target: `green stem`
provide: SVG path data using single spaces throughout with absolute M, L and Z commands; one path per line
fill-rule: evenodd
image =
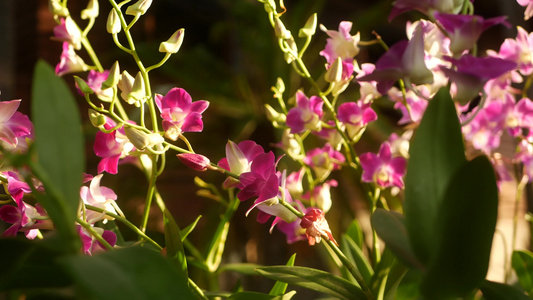
M 516 193 L 514 206 L 513 223 L 513 227 L 511 245 L 511 254 L 516 248 L 516 244 L 518 227 L 519 211 L 520 202 L 521 202 L 524 190 L 529 180 L 529 175 L 524 174 L 521 179 L 521 180 L 517 186 L 517 190 Z M 512 273 L 511 264 L 508 264 L 506 275 L 506 282 L 508 282 Z
M 201 289 L 196 285 L 194 281 L 193 282 L 190 278 L 188 279 L 189 285 L 189 286 L 196 295 L 201 299 L 205 300 L 209 300 L 210 299 L 206 296 L 205 295 Z
M 91 225 L 84 221 L 79 218 L 77 218 L 76 221 L 77 222 L 87 231 L 99 242 L 107 249 L 109 250 L 113 250 L 113 246 L 112 246 L 97 232 L 94 229 Z
M 138 228 L 143 232 L 145 232 L 149 217 L 152 200 L 153 199 L 156 187 L 155 183 L 157 179 L 157 167 L 156 169 L 157 161 L 157 156 L 153 155 L 151 155 L 151 159 L 152 163 L 151 173 L 149 177 L 149 185 L 145 201 L 145 205 L 144 210 L 142 217 L 141 224 Z
M 121 216 L 100 208 L 86 204 L 85 207 L 90 210 L 103 213 L 118 220 L 133 231 L 138 235 L 144 239 L 146 241 L 154 246 L 159 250 L 163 249 L 158 243 L 153 240 L 138 228 L 132 223 L 125 218 Z

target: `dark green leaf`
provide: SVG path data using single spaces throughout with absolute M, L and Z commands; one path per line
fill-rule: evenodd
M 523 292 L 511 286 L 504 284 L 485 280 L 481 285 L 480 288 L 483 294 L 483 297 L 487 300 L 526 300 L 531 299 L 526 296 Z
M 102 253 L 92 256 L 75 256 L 65 257 L 61 261 L 66 270 L 70 273 L 82 292 L 96 299 L 122 300 L 183 299 L 197 299 L 189 289 L 188 284 L 177 269 L 169 264 L 167 259 L 155 251 L 140 247 L 131 247 Z
M 179 228 L 173 217 L 168 210 L 165 209 L 164 214 L 164 232 L 166 247 L 167 258 L 169 258 L 178 269 L 182 271 L 183 278 L 188 278 L 187 267 L 187 263 Z
M 296 293 L 296 291 L 292 291 L 283 295 L 269 295 L 261 293 L 255 292 L 239 292 L 231 295 L 228 299 L 233 300 L 251 300 L 249 299 L 258 300 L 288 300 L 292 298 Z
M 84 169 L 84 152 L 83 139 L 79 112 L 74 99 L 63 79 L 57 77 L 53 69 L 43 61 L 38 61 L 34 73 L 32 91 L 32 116 L 35 128 L 35 147 L 37 151 L 40 168 L 34 173 L 40 173 L 47 195 L 43 200 L 42 204 L 52 219 L 59 233 L 68 240 L 73 239 L 77 236 L 74 227 L 74 221 L 77 214 L 79 202 L 79 192 L 82 181 L 82 173 Z
M 371 222 L 374 229 L 380 238 L 384 241 L 386 245 L 396 256 L 400 260 L 405 264 L 412 267 L 422 268 L 421 263 L 416 258 L 411 247 L 404 223 L 404 216 L 399 213 L 378 208 L 371 216 Z
M 498 190 L 494 171 L 488 157 L 480 156 L 467 163 L 455 173 L 447 189 L 438 219 L 438 231 L 439 242 L 436 254 L 428 268 L 422 286 L 423 293 L 428 296 L 463 296 L 481 284 L 485 277 L 488 269 L 489 259 L 496 222 L 498 206 Z
M 257 268 L 257 272 L 263 276 L 279 281 L 285 282 L 334 296 L 343 299 L 357 300 L 358 299 L 366 299 L 365 295 L 359 287 L 344 279 L 323 271 L 310 268 L 293 266 L 294 267 L 280 266 L 274 266 L 270 267 Z
M 466 162 L 460 125 L 454 103 L 451 99 L 448 89 L 442 88 L 429 103 L 419 127 L 414 136 L 410 145 L 410 154 L 405 181 L 405 200 L 404 204 L 405 224 L 410 237 L 410 242 L 414 252 L 421 263 L 426 264 L 434 253 L 438 242 L 436 231 L 436 219 L 442 203 L 445 190 L 456 170 Z
M 422 280 L 422 273 L 415 269 L 409 269 L 403 277 L 400 283 L 396 289 L 396 295 L 391 299 L 413 300 L 417 300 L 422 299 L 420 293 L 420 287 Z
M 280 295 L 284 294 L 288 285 L 287 283 L 283 282 L 277 281 L 269 293 L 269 295 Z M 294 266 L 296 254 L 293 254 L 288 261 L 286 265 L 287 266 Z
M 521 286 L 528 294 L 533 295 L 533 252 L 527 251 L 514 251 L 512 255 L 512 266 L 516 273 Z
M 32 241 L 24 239 L 0 239 L 0 255 L 3 259 L 0 274 L 0 291 L 19 289 L 53 288 L 64 287 L 72 284 L 72 281 L 62 268 L 55 260 L 63 254 L 62 249 L 54 249 L 55 244 L 51 244 L 48 240 L 40 241 Z
M 365 282 L 369 283 L 374 273 L 374 272 L 370 264 L 359 247 L 348 235 L 344 234 L 341 238 L 341 248 L 343 252 L 347 257 L 349 259 L 353 262 L 361 274 Z

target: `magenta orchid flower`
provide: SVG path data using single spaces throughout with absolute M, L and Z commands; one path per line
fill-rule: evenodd
M 358 77 L 357 81 L 377 81 L 376 87 L 379 93 L 384 94 L 390 89 L 397 80 L 402 79 L 406 80 L 411 83 L 416 85 L 433 83 L 433 74 L 426 65 L 425 60 L 425 48 L 422 24 L 416 27 L 410 40 L 401 41 L 392 46 L 385 54 L 380 57 L 376 63 L 374 71 L 370 74 L 364 76 Z
M 334 170 L 338 170 L 345 161 L 345 157 L 341 152 L 334 150 L 332 146 L 328 142 L 321 148 L 315 148 L 307 152 L 307 156 L 302 160 L 313 169 L 317 178 L 317 180 L 321 181 L 327 177 Z
M 253 141 L 247 140 L 236 144 L 229 140 L 225 147 L 226 157 L 221 159 L 218 163 L 219 166 L 237 175 L 240 175 L 245 172 L 249 172 L 251 167 L 252 161 L 259 155 L 265 153 L 264 148 Z M 224 183 L 225 188 L 237 186 L 240 182 L 232 177 L 229 177 Z
M 104 251 L 107 249 L 98 241 L 84 228 L 79 225 L 76 225 L 76 228 L 82 242 L 82 250 L 85 255 L 91 255 L 98 252 Z M 92 227 L 96 232 L 101 235 L 104 240 L 108 242 L 111 246 L 115 246 L 117 240 L 117 236 L 114 232 L 97 227 Z
M 480 16 L 474 15 L 460 15 L 445 13 L 435 12 L 434 15 L 436 19 L 448 33 L 451 40 L 450 49 L 454 54 L 461 54 L 463 51 L 472 49 L 481 35 L 481 33 L 490 27 L 500 24 L 504 25 L 509 28 L 510 24 L 506 20 L 505 16 L 486 19 Z
M 65 18 L 61 18 L 59 22 L 62 22 L 53 29 L 54 35 L 52 39 L 57 41 L 66 42 L 70 44 L 76 50 L 80 50 L 81 48 L 82 33 L 75 23 L 69 16 Z
M 408 11 L 416 10 L 429 16 L 436 11 L 455 14 L 459 13 L 463 6 L 465 1 L 469 0 L 395 0 L 393 3 L 393 8 L 389 16 L 389 21 L 401 14 Z
M 21 200 L 17 202 L 18 206 L 8 205 L 0 206 L 0 218 L 7 223 L 12 224 L 3 234 L 4 237 L 15 237 L 19 231 L 23 232 L 27 239 L 34 239 L 38 234 L 38 229 L 53 229 L 53 223 L 49 220 L 41 220 L 37 218 L 47 217 L 46 213 L 38 203 L 35 207 L 28 204 Z
M 83 185 L 80 190 L 80 196 L 84 203 L 88 205 L 94 206 L 112 213 L 117 213 L 112 203 L 117 199 L 117 196 L 113 190 L 104 186 L 100 186 L 100 182 L 103 174 L 99 174 L 90 180 L 90 184 L 89 187 Z M 92 224 L 98 221 L 102 220 L 106 221 L 112 218 L 103 213 L 98 212 L 90 210 L 86 210 L 86 219 L 87 223 Z
M 300 133 L 307 130 L 316 131 L 320 131 L 321 127 L 321 119 L 323 115 L 323 110 L 322 108 L 324 103 L 322 99 L 316 96 L 309 98 L 301 91 L 298 91 L 295 96 L 296 98 L 296 107 L 290 109 L 287 115 L 286 122 L 287 126 L 291 128 L 291 133 Z
M 403 188 L 404 186 L 403 177 L 406 171 L 406 162 L 405 158 L 400 156 L 394 157 L 392 155 L 390 142 L 384 142 L 381 146 L 377 155 L 373 153 L 365 153 L 359 156 L 360 162 L 363 170 L 362 179 L 363 182 L 371 182 L 377 184 L 380 188 L 394 187 Z
M 33 126 L 31 122 L 27 116 L 17 111 L 20 104 L 21 100 L 12 100 L 10 101 L 4 101 L 0 102 L 0 140 L 5 141 L 15 147 L 18 143 L 18 137 L 31 137 L 33 133 Z
M 82 58 L 77 55 L 72 45 L 67 42 L 64 42 L 62 48 L 62 53 L 60 57 L 60 62 L 56 65 L 55 70 L 56 75 L 61 77 L 66 74 L 80 72 L 88 70 L 88 66 L 84 62 Z
M 482 91 L 485 84 L 491 79 L 499 77 L 516 68 L 516 63 L 509 60 L 502 59 L 497 57 L 477 57 L 469 55 L 464 55 L 457 59 L 449 57 L 445 59 L 452 63 L 455 69 L 445 67 L 441 67 L 441 71 L 449 77 L 454 84 L 455 92 L 455 100 L 464 105 L 474 98 Z
M 367 124 L 373 121 L 377 120 L 377 115 L 371 107 L 370 103 L 365 103 L 361 100 L 357 102 L 350 102 L 342 103 L 338 108 L 338 118 L 345 126 L 347 131 L 348 137 L 352 139 L 359 135 L 359 134 Z
M 193 102 L 191 97 L 184 89 L 178 88 L 173 88 L 164 96 L 157 94 L 155 96 L 155 101 L 161 113 L 161 117 L 163 118 L 163 128 L 165 131 L 165 136 L 172 140 L 176 140 L 183 132 L 199 132 L 203 130 L 202 113 L 209 107 L 209 101 L 201 100 Z
M 239 177 L 240 183 L 238 187 L 242 190 L 237 194 L 238 200 L 245 201 L 253 197 L 257 197 L 254 203 L 247 212 L 247 215 L 253 208 L 257 208 L 262 212 L 258 216 L 258 221 L 263 223 L 267 221 L 270 216 L 275 216 L 287 222 L 293 222 L 297 217 L 278 201 L 281 196 L 280 188 L 285 191 L 285 196 L 284 201 L 291 202 L 290 194 L 285 187 L 285 178 L 276 172 L 276 165 L 275 156 L 271 151 L 257 156 L 252 162 L 249 172 L 242 173 Z M 277 223 L 274 221 L 273 226 Z
M 94 145 L 94 151 L 97 156 L 102 158 L 98 165 L 98 173 L 101 173 L 105 171 L 111 174 L 117 174 L 118 170 L 118 164 L 120 159 L 128 156 L 130 152 L 134 150 L 133 146 L 129 141 L 125 134 L 123 126 L 121 128 L 109 133 L 105 133 L 100 131 L 96 133 Z M 107 123 L 103 125 L 106 130 L 114 128 L 117 124 L 112 120 L 107 117 Z

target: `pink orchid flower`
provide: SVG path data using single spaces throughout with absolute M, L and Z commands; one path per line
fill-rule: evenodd
M 60 57 L 60 62 L 56 65 L 55 70 L 56 75 L 60 77 L 66 74 L 80 72 L 88 70 L 88 66 L 84 62 L 82 58 L 77 55 L 72 45 L 67 42 L 64 42 L 62 48 L 62 53 Z
M 0 102 L 0 140 L 4 141 L 12 145 L 12 146 L 16 146 L 18 142 L 18 137 L 31 137 L 33 133 L 33 126 L 31 122 L 27 116 L 17 111 L 20 104 L 21 100 L 13 100 L 9 101 L 4 101 Z
M 191 97 L 184 89 L 178 88 L 173 88 L 164 96 L 157 94 L 155 96 L 155 101 L 161 113 L 161 117 L 163 118 L 163 128 L 167 137 L 172 140 L 176 140 L 183 132 L 199 132 L 203 130 L 202 113 L 209 107 L 209 101 L 201 100 L 193 102 Z
M 370 103 L 364 103 L 362 100 L 357 102 L 350 102 L 342 103 L 338 108 L 338 119 L 343 123 L 346 128 L 348 136 L 352 138 L 356 137 L 365 126 L 370 122 L 377 120 L 377 115 L 371 107 Z
M 103 174 L 99 174 L 91 179 L 89 187 L 83 185 L 80 190 L 80 196 L 84 203 L 93 206 L 103 209 L 112 213 L 117 213 L 114 206 L 112 204 L 117 198 L 117 196 L 113 190 L 104 186 L 100 186 L 100 182 Z M 86 219 L 87 223 L 92 224 L 103 219 L 105 223 L 105 221 L 112 218 L 103 213 L 98 212 L 90 210 L 86 210 Z
M 306 157 L 302 160 L 313 169 L 318 180 L 320 181 L 324 179 L 334 170 L 338 170 L 345 161 L 345 157 L 341 152 L 334 150 L 332 146 L 328 142 L 321 148 L 315 148 L 308 151 Z
M 395 186 L 402 189 L 404 186 L 403 177 L 406 171 L 406 162 L 405 158 L 399 156 L 395 157 L 392 156 L 390 142 L 384 142 L 381 146 L 377 155 L 369 152 L 360 155 L 360 162 L 363 170 L 362 179 L 363 182 L 372 182 L 383 188 Z
M 342 79 L 345 80 L 349 78 L 353 73 L 354 69 L 354 58 L 359 52 L 358 44 L 360 40 L 360 36 L 359 32 L 353 36 L 349 33 L 352 27 L 352 22 L 344 21 L 339 24 L 339 31 L 327 30 L 323 25 L 321 28 L 329 37 L 326 42 L 326 46 L 320 53 L 321 56 L 325 57 L 329 66 L 331 66 L 336 59 L 340 57 L 343 69 L 342 74 Z
M 324 216 L 324 212 L 317 208 L 312 208 L 314 209 L 309 210 L 301 220 L 300 226 L 305 229 L 308 240 L 309 245 L 315 245 L 316 243 L 320 243 L 321 239 L 324 238 L 331 241 L 338 246 L 337 242 L 333 237 L 327 221 Z
M 70 43 L 76 51 L 81 49 L 82 33 L 75 23 L 70 17 L 60 18 L 60 24 L 54 27 L 53 31 L 54 35 L 51 39 L 58 41 Z
M 76 225 L 76 228 L 82 242 L 82 250 L 85 255 L 91 255 L 98 252 L 104 251 L 107 249 L 98 241 L 84 228 L 79 225 Z M 108 242 L 111 246 L 115 246 L 117 239 L 117 237 L 115 233 L 111 231 L 96 227 L 93 227 L 94 230 L 103 237 L 104 240 Z
M 321 119 L 323 115 L 323 111 L 322 107 L 324 103 L 323 100 L 316 96 L 309 98 L 301 91 L 298 91 L 295 96 L 297 106 L 289 110 L 286 120 L 287 126 L 291 128 L 291 133 L 299 133 L 307 130 L 316 131 L 320 131 L 321 127 Z
M 100 131 L 96 133 L 96 135 L 93 149 L 96 155 L 102 158 L 98 165 L 98 173 L 101 173 L 105 171 L 111 174 L 117 174 L 119 160 L 128 156 L 130 152 L 134 150 L 133 146 L 129 141 L 125 134 L 123 126 L 121 128 L 110 133 L 105 133 Z M 103 125 L 106 130 L 114 128 L 117 124 L 112 120 L 107 117 L 107 123 Z

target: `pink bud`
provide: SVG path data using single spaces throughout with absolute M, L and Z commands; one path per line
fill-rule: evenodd
M 204 171 L 211 167 L 210 164 L 210 160 L 206 157 L 202 155 L 198 154 L 190 153 L 184 153 L 180 154 L 177 154 L 177 156 L 180 160 L 183 163 L 187 166 L 195 170 L 200 171 Z

